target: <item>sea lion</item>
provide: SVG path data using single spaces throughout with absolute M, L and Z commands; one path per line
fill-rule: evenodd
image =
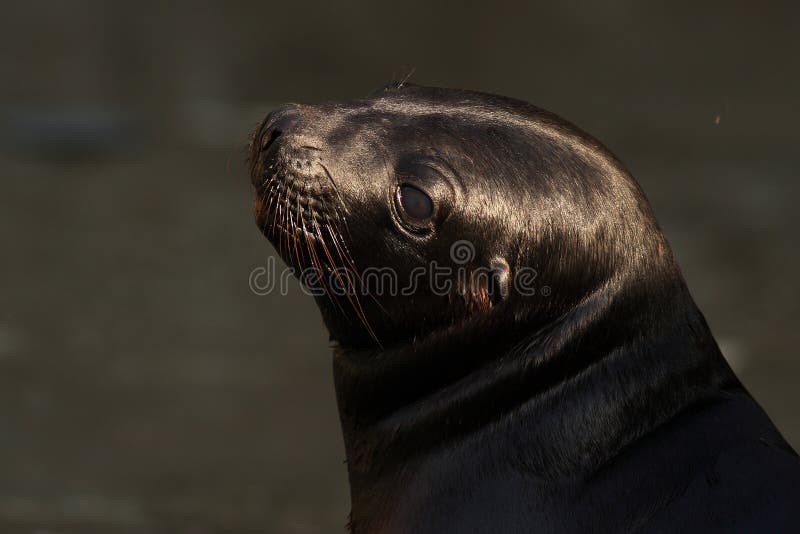
M 313 105 L 290 104 L 269 114 L 254 134 L 249 151 L 256 222 L 288 264 L 298 268 L 303 282 L 319 290 L 316 298 L 334 345 L 334 373 L 351 489 L 350 531 L 357 533 L 527 532 L 721 530 L 796 530 L 795 508 L 800 500 L 800 460 L 729 368 L 692 297 L 643 192 L 623 165 L 599 141 L 553 114 L 518 100 L 477 92 L 392 84 L 361 100 Z M 376 272 L 397 282 L 376 287 Z

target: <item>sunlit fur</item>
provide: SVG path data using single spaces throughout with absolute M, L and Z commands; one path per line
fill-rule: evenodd
M 322 314 L 335 342 L 334 371 L 353 501 L 351 528 L 354 532 L 562 532 L 588 529 L 626 531 L 646 525 L 663 527 L 667 509 L 677 525 L 688 517 L 680 493 L 714 469 L 714 459 L 734 446 L 749 478 L 778 477 L 782 487 L 800 488 L 796 457 L 731 372 L 689 293 L 669 247 L 640 188 L 621 163 L 596 140 L 560 118 L 521 101 L 481 93 L 411 86 L 389 86 L 364 99 L 343 103 L 286 106 L 268 116 L 255 136 L 250 153 L 258 223 L 288 263 L 393 268 L 402 276 L 425 262 L 448 263 L 451 243 L 467 239 L 477 250 L 469 268 L 485 267 L 498 257 L 508 264 L 511 279 L 523 268 L 533 268 L 550 293 L 525 296 L 513 291 L 504 299 L 488 294 L 488 287 L 468 287 L 457 295 L 436 295 L 422 287 L 412 296 L 375 295 L 343 305 L 334 299 L 318 298 Z M 429 234 L 419 236 L 404 230 L 390 204 L 402 166 L 421 159 L 437 164 L 443 177 L 433 198 L 443 215 Z M 702 502 L 706 523 L 745 498 L 754 510 L 773 505 L 778 516 L 785 511 L 780 496 L 761 497 L 739 481 L 726 479 L 726 485 Z M 312 201 L 313 228 L 305 227 L 291 190 L 303 202 Z

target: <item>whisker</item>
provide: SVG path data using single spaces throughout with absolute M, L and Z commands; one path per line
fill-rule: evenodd
M 332 293 L 328 284 L 327 273 L 325 273 L 322 262 L 317 254 L 314 246 L 310 245 L 309 247 L 309 251 L 313 258 L 313 260 L 321 276 L 323 288 L 329 300 L 337 306 L 344 317 L 349 321 L 348 315 L 338 300 Z M 322 236 L 316 219 L 316 215 L 313 208 L 310 208 L 311 214 L 311 219 L 315 226 L 315 232 L 314 234 L 320 243 L 322 240 Z
M 340 234 L 335 234 L 329 227 L 328 230 L 332 241 L 340 257 L 350 265 L 361 287 L 367 289 L 362 277 L 361 277 L 349 252 L 346 247 L 344 240 Z M 368 292 L 363 293 L 370 297 L 375 304 L 388 316 L 388 311 L 384 308 L 376 296 Z
M 354 291 L 352 298 L 348 292 L 347 296 L 348 300 L 353 307 L 356 314 L 360 321 L 374 341 L 381 347 L 381 344 L 367 319 L 358 295 L 358 291 Z M 350 267 L 346 269 L 354 274 L 363 288 L 363 282 L 358 274 L 354 264 L 350 258 L 345 259 L 340 248 L 330 225 L 326 225 L 326 228 L 333 241 L 334 247 L 341 260 L 345 261 L 349 260 Z M 336 263 L 332 258 L 328 246 L 323 247 L 332 265 Z M 337 274 L 337 278 L 341 281 L 341 277 Z M 321 241 L 324 245 L 325 240 Z
M 302 217 L 299 211 L 300 207 L 300 195 L 296 193 L 295 200 L 295 209 L 293 212 L 291 219 L 292 230 L 291 231 L 294 248 L 296 263 L 301 272 L 303 268 L 303 263 L 300 257 L 299 249 L 298 244 L 298 240 L 299 240 L 297 235 L 298 227 L 297 223 L 295 219 Z
M 299 270 L 296 274 L 300 278 L 305 267 L 314 267 L 318 272 L 319 282 L 327 297 L 340 311 L 344 319 L 349 322 L 352 314 L 356 316 L 368 335 L 381 347 L 380 342 L 368 319 L 359 294 L 359 288 L 366 287 L 343 237 L 342 231 L 350 232 L 347 216 L 348 211 L 335 180 L 325 164 L 319 163 L 329 181 L 336 196 L 328 197 L 328 203 L 324 194 L 312 200 L 319 201 L 322 207 L 321 218 L 314 208 L 314 202 L 306 202 L 309 183 L 304 181 L 302 189 L 293 187 L 295 183 L 290 179 L 283 180 L 276 172 L 262 180 L 262 205 L 266 211 L 263 224 L 265 228 L 270 218 L 273 243 L 277 244 L 278 252 Z M 339 284 L 343 293 L 339 294 L 333 288 L 334 280 Z M 368 293 L 382 311 L 386 311 L 372 294 Z M 341 296 L 346 298 L 349 306 L 343 306 Z
M 274 209 L 272 202 L 274 194 L 279 186 L 276 180 L 276 176 L 274 176 L 270 179 L 261 198 L 262 209 L 264 210 L 264 221 L 261 227 L 262 233 L 266 231 L 270 214 Z M 270 230 L 274 230 L 274 226 Z
M 318 163 L 333 186 L 333 190 L 337 197 L 339 202 L 340 209 L 347 211 L 347 208 L 341 195 L 337 184 L 332 175 L 328 169 L 322 162 Z M 349 227 L 346 219 L 340 211 L 337 208 L 335 211 L 337 215 L 345 226 L 345 228 L 349 235 Z

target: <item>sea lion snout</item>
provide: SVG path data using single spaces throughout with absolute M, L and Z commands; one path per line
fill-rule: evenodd
M 313 106 L 297 104 L 292 103 L 284 105 L 268 113 L 258 129 L 251 145 L 256 150 L 263 152 L 268 152 L 278 146 L 286 146 L 308 150 L 321 150 L 322 141 L 316 135 L 318 119 Z
M 313 189 L 313 184 L 320 180 L 321 171 L 318 167 L 318 153 L 322 151 L 322 142 L 305 119 L 305 107 L 298 104 L 288 104 L 270 112 L 265 118 L 253 137 L 250 146 L 250 158 L 253 171 L 251 175 L 253 186 L 259 191 L 274 177 Z

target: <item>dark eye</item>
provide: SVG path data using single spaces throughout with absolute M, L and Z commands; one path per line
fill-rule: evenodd
M 423 226 L 427 224 L 434 214 L 434 205 L 432 200 L 427 194 L 413 186 L 403 185 L 398 188 L 397 199 L 399 206 L 403 212 L 412 222 Z

